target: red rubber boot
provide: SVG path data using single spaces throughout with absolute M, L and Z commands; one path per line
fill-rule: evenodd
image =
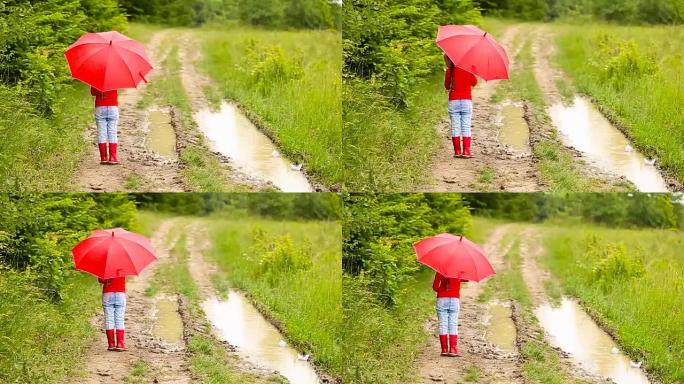
M 115 349 L 115 333 L 114 329 L 110 329 L 112 330 L 106 330 L 106 334 L 108 343 L 108 351 L 116 350 Z
M 448 354 L 448 335 L 439 335 L 440 342 L 441 348 L 441 356 L 447 356 Z
M 466 158 L 472 158 L 473 156 L 471 152 L 471 146 L 472 138 L 470 137 L 465 137 L 463 138 L 464 150 L 463 157 Z
M 119 351 L 126 351 L 127 349 L 124 338 L 125 331 L 123 330 L 116 330 L 116 339 L 117 337 L 116 350 Z
M 109 164 L 113 165 L 117 165 L 120 164 L 117 157 L 117 143 L 110 143 L 109 146 Z
M 449 356 L 455 357 L 460 356 L 460 354 L 458 350 L 458 335 L 449 335 L 449 341 L 450 347 L 448 355 Z
M 107 144 L 105 143 L 99 143 L 98 145 L 100 156 L 100 164 L 106 164 L 108 163 Z
M 454 150 L 454 157 L 458 158 L 462 157 L 461 146 L 461 142 L 460 137 L 452 137 L 452 141 Z

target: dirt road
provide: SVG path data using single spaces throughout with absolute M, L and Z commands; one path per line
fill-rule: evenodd
M 174 345 L 165 343 L 153 335 L 155 299 L 144 294 L 156 270 L 166 264 L 174 262 L 170 254 L 170 250 L 178 239 L 177 235 L 170 237 L 175 221 L 170 220 L 161 224 L 151 241 L 159 259 L 136 278 L 131 280 L 127 287 L 126 332 L 128 352 L 114 352 L 106 350 L 106 339 L 102 333 L 92 343 L 86 356 L 85 368 L 86 378 L 76 378 L 71 383 L 106 384 L 120 384 L 131 374 L 134 364 L 143 364 L 147 366 L 156 383 L 182 384 L 193 382 L 189 368 L 184 344 Z M 93 321 L 98 327 L 103 328 L 103 316 L 99 313 Z
M 443 357 L 439 355 L 440 346 L 437 336 L 431 338 L 428 346 L 423 352 L 418 362 L 421 383 L 443 382 L 447 384 L 461 382 L 468 374 L 468 370 L 474 367 L 481 373 L 483 381 L 495 383 L 522 383 L 521 369 L 517 351 L 510 353 L 505 353 L 499 350 L 485 339 L 484 321 L 487 311 L 486 304 L 478 303 L 477 299 L 482 289 L 482 284 L 466 283 L 461 289 L 461 300 L 459 328 L 459 349 L 462 357 L 457 358 Z M 510 233 L 511 227 L 503 226 L 495 229 L 483 247 L 497 271 L 504 266 L 504 256 L 510 249 L 512 245 L 512 239 L 506 239 L 506 235 Z M 437 325 L 437 320 L 435 316 L 427 324 L 429 331 L 433 333 Z
M 231 159 L 211 151 L 203 135 L 196 126 L 184 127 L 180 120 L 182 112 L 177 105 L 153 105 L 158 102 L 152 92 L 167 92 L 159 89 L 152 91 L 145 83 L 136 88 L 121 91 L 119 97 L 120 118 L 119 123 L 119 159 L 122 163 L 116 166 L 99 164 L 99 155 L 96 142 L 97 130 L 94 122 L 85 133 L 86 139 L 91 145 L 81 161 L 74 185 L 74 191 L 104 192 L 127 191 L 152 192 L 177 192 L 192 191 L 183 173 L 185 165 L 181 160 L 185 147 L 191 145 L 216 158 L 221 165 L 221 175 L 229 184 L 240 190 L 274 190 L 272 185 L 240 171 L 231 165 Z M 162 30 L 153 34 L 146 46 L 155 71 L 149 77 L 150 82 L 178 75 L 193 113 L 209 106 L 203 89 L 211 82 L 195 68 L 201 56 L 201 44 L 192 31 Z M 150 143 L 150 115 L 152 111 L 160 112 L 171 122 L 166 134 L 175 139 L 175 150 L 170 154 L 158 154 Z M 171 73 L 164 65 L 170 53 L 177 54 L 180 67 L 179 73 Z M 149 99 L 153 99 L 151 105 L 142 107 L 141 101 L 150 104 Z
M 534 161 L 530 151 L 517 151 L 502 144 L 499 139 L 501 129 L 497 122 L 497 117 L 502 107 L 490 101 L 500 82 L 490 82 L 484 83 L 480 79 L 480 85 L 473 90 L 473 159 L 454 159 L 449 122 L 443 121 L 438 128 L 439 134 L 443 144 L 432 166 L 432 182 L 418 189 L 436 192 L 494 190 L 513 192 L 531 192 L 543 190 Z M 520 32 L 520 26 L 512 26 L 506 30 L 499 41 L 509 53 L 512 71 L 517 67 L 515 59 L 521 47 L 521 38 L 516 38 Z

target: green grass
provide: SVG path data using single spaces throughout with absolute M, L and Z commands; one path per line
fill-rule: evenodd
M 202 69 L 215 81 L 215 89 L 207 89 L 210 99 L 224 98 L 238 102 L 256 124 L 276 142 L 284 154 L 295 161 L 304 163 L 308 173 L 328 186 L 342 184 L 342 145 L 342 129 L 340 96 L 342 56 L 341 37 L 338 31 L 278 31 L 247 28 L 214 29 L 208 27 L 196 32 L 202 41 L 203 55 Z M 294 66 L 304 70 L 300 78 L 278 80 L 278 75 L 267 72 L 282 64 L 287 67 Z M 269 52 L 272 47 L 280 47 L 284 53 L 283 57 L 270 56 L 268 60 L 254 55 Z M 263 65 L 267 66 L 264 77 L 258 80 L 254 75 Z M 253 44 L 254 53 L 248 48 Z
M 81 363 L 96 332 L 90 323 L 90 319 L 99 308 L 99 286 L 93 277 L 78 273 L 69 278 L 70 285 L 64 293 L 64 300 L 60 302 L 53 302 L 46 298 L 41 291 L 32 284 L 26 273 L 18 273 L 0 270 L 0 328 L 2 332 L 0 336 L 0 382 L 9 384 L 32 383 L 62 383 L 78 372 Z
M 467 368 L 466 369 L 466 374 L 464 378 L 465 382 L 476 382 L 481 378 L 481 374 L 480 369 L 476 366 L 472 365 Z
M 344 143 L 345 187 L 352 191 L 400 191 L 411 190 L 427 181 L 430 166 L 448 129 L 446 123 L 438 136 L 436 129 L 437 124 L 447 119 L 447 96 L 443 88 L 443 74 L 436 74 L 417 86 L 406 110 L 399 111 L 388 105 L 381 96 L 367 89 L 365 85 L 355 82 L 346 83 L 343 88 L 344 120 Z
M 679 27 L 645 27 L 592 24 L 581 27 L 558 25 L 558 63 L 573 79 L 579 91 L 591 96 L 609 118 L 625 129 L 637 148 L 650 157 L 657 157 L 663 167 L 680 181 L 684 181 L 684 118 L 681 112 L 684 95 L 684 62 L 681 57 L 684 46 L 684 30 Z M 653 57 L 657 70 L 651 74 L 638 75 L 633 73 L 611 79 L 606 79 L 606 69 L 613 60 L 627 64 L 647 60 L 648 55 Z M 638 54 L 633 56 L 611 54 L 601 50 L 596 41 L 599 36 L 609 36 L 614 39 L 609 44 L 613 49 L 622 41 L 633 40 L 637 45 Z
M 138 360 L 134 362 L 128 375 L 123 381 L 127 384 L 142 384 L 148 382 L 147 377 L 149 371 L 149 367 L 147 363 L 143 360 Z
M 684 247 L 684 237 L 681 232 L 650 230 L 624 230 L 572 226 L 563 228 L 551 228 L 545 238 L 546 254 L 544 260 L 549 269 L 560 279 L 564 290 L 570 295 L 578 297 L 594 316 L 611 330 L 619 344 L 635 360 L 642 360 L 647 370 L 655 374 L 665 383 L 674 383 L 684 381 L 684 367 L 680 364 L 684 359 L 684 332 L 684 258 L 681 252 Z M 607 275 L 608 284 L 601 284 L 596 269 L 601 265 L 620 266 L 620 270 L 642 266 L 644 273 L 639 277 L 627 277 L 620 275 Z M 625 248 L 624 255 L 613 252 L 599 258 L 585 246 L 593 238 L 597 239 L 598 249 L 605 251 L 609 244 L 623 244 Z M 611 262 L 608 255 L 614 258 Z
M 217 217 L 208 221 L 210 226 L 213 245 L 209 253 L 231 285 L 243 291 L 276 321 L 281 324 L 287 339 L 294 346 L 313 355 L 315 364 L 330 374 L 337 375 L 342 369 L 343 350 L 338 344 L 336 333 L 342 326 L 341 303 L 341 230 L 338 222 L 290 222 L 251 218 L 234 219 Z M 313 263 L 308 270 L 286 270 L 264 271 L 259 264 L 263 263 L 264 251 L 255 248 L 255 231 L 265 231 L 267 243 L 277 236 L 289 236 L 297 250 L 305 249 L 305 243 L 312 245 L 310 258 Z

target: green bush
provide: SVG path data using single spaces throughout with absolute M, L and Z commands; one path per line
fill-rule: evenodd
M 603 291 L 609 291 L 617 284 L 623 284 L 628 280 L 641 277 L 645 272 L 643 258 L 639 249 L 633 250 L 634 254 L 628 252 L 626 246 L 620 243 L 607 243 L 603 238 L 592 236 L 586 240 L 587 246 L 587 258 L 592 261 L 591 269 L 591 273 L 586 275 L 589 277 L 588 283 L 600 286 Z
M 275 285 L 282 276 L 289 275 L 293 275 L 311 269 L 312 265 L 312 253 L 310 243 L 306 240 L 301 244 L 295 244 L 293 240 L 289 234 L 274 237 L 262 229 L 258 227 L 253 230 L 254 240 L 254 244 L 250 250 L 250 257 L 256 260 L 259 268 L 255 271 L 260 278 L 265 277 L 271 286 Z
M 658 66 L 655 59 L 655 55 L 641 49 L 634 40 L 621 40 L 612 35 L 605 33 L 600 33 L 594 38 L 599 50 L 596 58 L 591 64 L 602 67 L 603 80 L 611 83 L 617 89 L 622 89 L 626 83 L 638 81 L 642 77 L 655 74 L 658 70 Z
M 301 51 L 297 49 L 293 52 L 289 52 L 287 55 L 282 47 L 275 45 L 260 46 L 258 42 L 253 39 L 245 40 L 246 54 L 244 60 L 239 64 L 242 71 L 253 83 L 260 92 L 266 95 L 270 94 L 274 84 L 280 84 L 301 79 L 304 75 L 303 56 Z

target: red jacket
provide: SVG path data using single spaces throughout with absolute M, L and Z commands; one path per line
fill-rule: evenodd
M 118 106 L 118 91 L 116 90 L 108 91 L 103 93 L 96 89 L 92 87 L 91 88 L 90 92 L 92 96 L 95 96 L 95 103 L 96 107 L 105 106 Z
M 440 274 L 436 272 L 432 288 L 437 293 L 437 297 L 440 298 L 444 297 L 447 298 L 460 298 L 460 291 L 461 279 L 451 278 L 446 278 Z
M 125 277 L 118 277 L 120 278 L 107 279 L 105 280 L 98 278 L 99 284 L 103 284 L 103 288 L 102 293 L 113 292 L 126 292 L 125 286 L 126 282 Z
M 472 87 L 476 86 L 478 82 L 476 77 L 472 74 L 464 70 L 457 67 L 448 68 L 445 74 L 444 87 L 450 91 L 449 96 L 449 100 L 472 100 L 472 95 L 471 91 Z

